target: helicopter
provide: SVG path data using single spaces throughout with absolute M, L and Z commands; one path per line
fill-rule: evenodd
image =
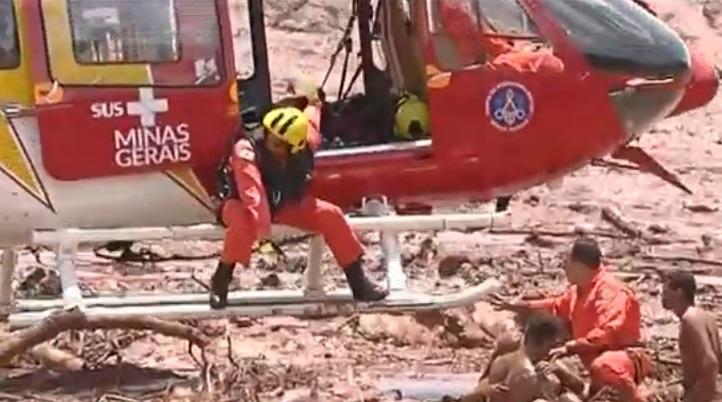
M 298 291 L 251 291 L 231 293 L 227 310 L 210 310 L 205 295 L 150 295 L 115 297 L 83 297 L 73 265 L 80 245 L 117 241 L 223 238 L 214 211 L 217 172 L 239 130 L 252 132 L 265 112 L 280 104 L 305 104 L 310 94 L 273 100 L 263 0 L 240 1 L 250 32 L 252 74 L 240 76 L 233 25 L 238 17 L 227 0 L 0 0 L 0 17 L 4 22 L 0 40 L 0 218 L 0 245 L 3 249 L 0 301 L 7 308 L 9 324 L 21 326 L 38 321 L 57 308 L 80 305 L 88 315 L 147 315 L 175 318 L 281 314 L 292 315 L 344 314 L 355 308 L 365 311 L 412 311 L 468 305 L 501 284 L 492 280 L 453 295 L 430 295 L 408 291 L 399 253 L 399 233 L 411 230 L 477 229 L 503 223 L 508 210 L 479 214 L 434 214 L 433 204 L 500 199 L 533 186 L 556 181 L 605 155 L 628 160 L 685 190 L 675 177 L 632 143 L 657 121 L 704 106 L 715 97 L 720 79 L 715 65 L 686 46 L 678 34 L 636 0 L 445 0 L 393 1 L 349 0 L 352 14 L 336 52 L 330 58 L 330 70 L 341 53 L 351 54 L 353 26 L 358 37 L 359 67 L 349 76 L 346 63 L 336 99 L 327 99 L 321 87 L 312 95 L 320 98 L 322 148 L 318 151 L 310 191 L 348 211 L 355 231 L 379 231 L 391 295 L 384 301 L 352 305 L 348 290 L 324 291 L 319 272 L 324 242 L 316 235 L 311 241 L 305 288 Z M 16 261 L 15 248 L 26 244 L 54 246 L 64 297 L 56 300 L 12 300 L 12 276 Z M 404 93 L 422 100 L 428 108 L 428 130 L 409 139 L 395 136 L 395 108 Z M 298 233 L 291 228 L 275 226 L 274 237 Z M 552 60 L 555 69 L 537 69 L 535 60 Z M 492 53 L 492 43 L 504 43 L 505 54 Z M 360 78 L 364 90 L 352 92 Z M 527 64 L 511 63 L 518 54 Z

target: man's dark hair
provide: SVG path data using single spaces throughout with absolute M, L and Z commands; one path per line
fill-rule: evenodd
M 669 285 L 671 289 L 677 291 L 681 290 L 687 301 L 693 304 L 696 293 L 696 281 L 693 274 L 685 271 L 678 270 L 670 272 L 665 275 L 665 282 Z
M 540 345 L 544 342 L 550 340 L 554 340 L 563 335 L 563 328 L 561 320 L 557 317 L 548 313 L 535 313 L 527 319 L 524 331 L 525 337 L 525 342 L 535 345 Z
M 590 268 L 596 269 L 600 266 L 602 254 L 598 244 L 594 239 L 587 237 L 581 237 L 576 240 L 572 247 L 571 256 L 572 261 L 579 262 Z

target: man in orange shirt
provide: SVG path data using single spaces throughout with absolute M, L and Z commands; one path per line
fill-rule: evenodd
M 339 264 L 343 269 L 355 300 L 364 301 L 376 301 L 385 298 L 388 293 L 369 280 L 363 270 L 363 246 L 349 225 L 342 210 L 337 206 L 315 197 L 305 190 L 314 166 L 313 154 L 322 140 L 318 131 L 320 115 L 316 106 L 310 105 L 303 111 L 294 107 L 281 107 L 270 111 L 263 118 L 264 138 L 253 141 L 247 138 L 242 138 L 236 142 L 231 153 L 227 170 L 229 178 L 225 180 L 231 194 L 227 194 L 219 210 L 219 220 L 227 227 L 220 261 L 211 279 L 210 306 L 216 309 L 224 308 L 227 304 L 227 295 L 236 263 L 249 266 L 253 243 L 257 240 L 269 237 L 272 222 L 286 225 L 321 234 Z
M 647 399 L 638 386 L 651 370 L 651 359 L 639 346 L 641 335 L 641 321 L 639 304 L 632 290 L 618 280 L 601 265 L 601 251 L 594 239 L 580 238 L 574 244 L 565 266 L 565 274 L 571 285 L 562 296 L 535 301 L 504 304 L 502 308 L 522 313 L 534 310 L 545 310 L 567 320 L 571 325 L 572 339 L 551 354 L 557 356 L 576 354 L 591 374 L 590 396 L 606 386 L 617 391 L 621 400 L 625 402 L 643 402 Z

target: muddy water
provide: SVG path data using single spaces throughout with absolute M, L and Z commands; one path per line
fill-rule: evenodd
M 376 387 L 385 393 L 400 393 L 403 398 L 414 399 L 424 401 L 441 401 L 444 396 L 458 397 L 474 389 L 480 373 L 448 374 L 435 373 L 431 374 L 406 373 L 390 378 L 383 378 L 377 381 Z

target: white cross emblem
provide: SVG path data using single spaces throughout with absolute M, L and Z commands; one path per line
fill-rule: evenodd
M 143 127 L 155 127 L 155 114 L 169 111 L 168 99 L 154 99 L 153 88 L 139 88 L 139 101 L 127 102 L 127 114 L 133 116 L 140 116 L 140 122 Z

